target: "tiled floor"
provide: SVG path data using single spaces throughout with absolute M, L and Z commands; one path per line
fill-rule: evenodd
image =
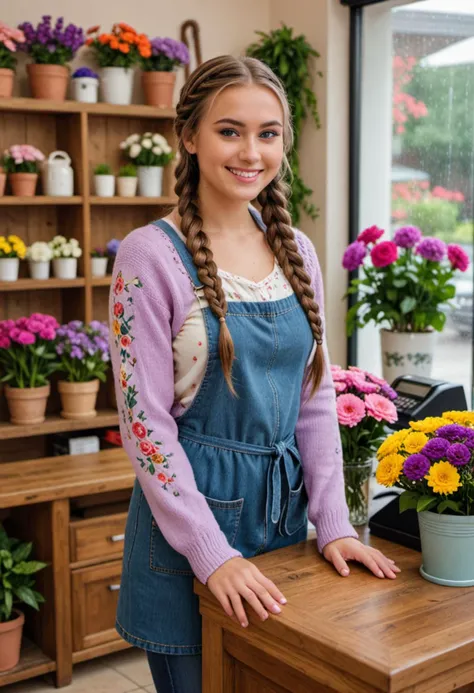
M 73 683 L 63 689 L 65 693 L 129 693 L 141 691 L 147 691 L 147 693 L 156 693 L 149 670 L 145 654 L 142 650 L 130 649 L 73 666 Z M 40 678 L 7 686 L 1 689 L 2 693 L 53 693 L 56 689 L 50 684 L 45 683 L 43 679 Z

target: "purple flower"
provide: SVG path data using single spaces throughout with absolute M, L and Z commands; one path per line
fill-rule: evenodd
M 82 359 L 84 355 L 81 349 L 77 346 L 73 346 L 70 353 L 70 357 L 74 359 L 75 358 L 81 360 L 83 360 Z
M 461 466 L 465 465 L 470 462 L 471 456 L 471 452 L 464 444 L 460 443 L 455 443 L 449 447 L 447 454 L 447 458 L 449 462 L 456 466 Z
M 408 226 L 397 229 L 393 239 L 397 246 L 407 249 L 412 248 L 419 242 L 422 237 L 422 232 L 418 227 L 412 226 Z
M 428 472 L 430 468 L 430 461 L 424 454 L 416 453 L 406 458 L 403 467 L 403 472 L 408 479 L 414 481 L 418 481 L 424 478 L 424 477 Z
M 468 428 L 458 424 L 448 424 L 437 429 L 436 435 L 447 440 L 451 442 L 461 442 L 468 438 L 472 437 L 472 430 Z
M 443 438 L 433 438 L 426 443 L 421 452 L 432 461 L 436 461 L 441 459 L 445 456 L 450 445 L 449 441 Z
M 398 396 L 396 391 L 388 385 L 381 385 L 380 393 L 388 398 L 393 400 L 397 399 Z
M 362 243 L 358 241 L 354 241 L 353 243 L 349 245 L 344 254 L 342 264 L 345 270 L 353 271 L 362 265 L 365 256 L 367 252 L 366 246 Z
M 442 241 L 440 239 L 427 237 L 422 240 L 416 248 L 416 253 L 428 261 L 439 262 L 446 256 L 446 244 Z
M 112 239 L 112 240 L 108 242 L 106 247 L 109 254 L 112 255 L 116 255 L 121 242 L 117 239 Z
M 98 79 L 99 77 L 97 73 L 96 73 L 91 69 L 86 66 L 76 69 L 72 75 L 72 79 L 83 77 L 88 77 Z

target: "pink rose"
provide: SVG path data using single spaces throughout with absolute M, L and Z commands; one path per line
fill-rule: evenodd
M 149 456 L 156 452 L 156 449 L 154 445 L 149 441 L 142 441 L 139 445 L 141 451 L 144 455 Z
M 366 409 L 364 402 L 360 398 L 353 394 L 342 394 L 337 397 L 336 404 L 337 413 L 339 424 L 354 427 L 365 417 Z
M 147 432 L 146 428 L 143 424 L 139 422 L 135 422 L 132 426 L 132 431 L 137 438 L 142 439 L 146 436 Z
M 465 252 L 459 245 L 455 244 L 449 244 L 447 247 L 448 258 L 454 270 L 459 270 L 464 273 L 469 267 L 469 257 Z
M 371 258 L 374 266 L 381 268 L 394 263 L 398 257 L 398 249 L 396 245 L 393 241 L 382 241 L 373 247 L 371 251 Z
M 8 349 L 11 345 L 11 341 L 6 335 L 0 334 L 0 349 Z
M 370 243 L 374 243 L 384 234 L 384 230 L 380 229 L 375 225 L 362 231 L 357 238 L 357 240 L 367 245 Z
M 367 394 L 365 397 L 365 402 L 369 415 L 376 419 L 378 421 L 385 421 L 389 423 L 394 423 L 398 418 L 396 407 L 392 402 L 382 395 L 374 394 Z

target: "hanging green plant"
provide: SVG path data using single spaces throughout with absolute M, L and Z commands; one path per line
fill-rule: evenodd
M 292 28 L 282 23 L 282 27 L 268 33 L 257 31 L 261 39 L 247 48 L 247 55 L 265 62 L 278 76 L 284 85 L 292 111 L 294 135 L 294 146 L 289 158 L 292 176 L 288 181 L 291 186 L 290 211 L 295 225 L 299 223 L 303 211 L 313 220 L 318 217 L 318 210 L 310 200 L 313 191 L 305 185 L 300 175 L 300 164 L 298 150 L 303 122 L 310 116 L 319 130 L 321 125 L 317 105 L 317 99 L 312 89 L 312 79 L 310 71 L 310 62 L 312 57 L 319 58 L 320 54 L 310 46 L 304 35 L 294 37 Z M 322 73 L 318 70 L 317 75 L 322 77 Z

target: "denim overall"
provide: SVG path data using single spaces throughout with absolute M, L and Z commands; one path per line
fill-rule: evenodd
M 238 398 L 232 396 L 224 379 L 218 352 L 219 322 L 208 307 L 203 309 L 208 339 L 209 357 L 203 381 L 191 405 L 177 420 L 180 441 L 191 463 L 198 488 L 204 495 L 229 543 L 247 558 L 303 541 L 307 536 L 307 497 L 303 482 L 302 466 L 294 434 L 299 412 L 304 371 L 313 346 L 313 336 L 304 311 L 294 294 L 281 300 L 262 302 L 229 302 L 226 320 L 234 342 L 236 358 L 233 367 L 233 379 Z M 201 653 L 201 619 L 198 599 L 193 590 L 194 576 L 188 561 L 168 544 L 152 516 L 138 479 L 134 487 L 127 521 L 122 578 L 117 617 L 117 630 L 125 640 L 148 651 L 172 655 L 193 655 Z M 161 220 L 154 224 L 165 231 L 173 242 L 195 288 L 202 288 L 190 252 L 171 226 Z M 251 211 L 261 231 L 266 230 L 259 215 Z

